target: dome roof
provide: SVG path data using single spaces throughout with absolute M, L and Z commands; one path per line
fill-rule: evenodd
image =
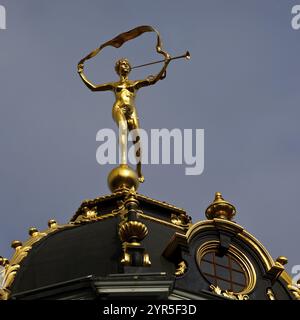
M 30 237 L 27 242 L 14 241 L 12 245 L 16 252 L 10 261 L 2 258 L 1 263 L 4 268 L 4 288 L 0 290 L 0 298 L 5 299 L 71 299 L 122 298 L 134 295 L 158 298 L 197 299 L 295 299 L 299 293 L 284 270 L 285 258 L 280 256 L 275 262 L 260 242 L 235 222 L 230 221 L 233 217 L 233 206 L 218 193 L 215 200 L 209 207 L 209 219 L 192 224 L 191 220 L 184 210 L 163 202 L 155 200 L 127 189 L 106 196 L 84 201 L 67 225 L 59 225 L 53 220 L 49 220 L 49 228 L 41 232 L 32 227 L 29 231 Z M 215 271 L 209 271 L 212 265 Z

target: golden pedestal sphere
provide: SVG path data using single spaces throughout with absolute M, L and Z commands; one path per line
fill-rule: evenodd
M 131 189 L 132 187 L 136 190 L 138 189 L 139 183 L 138 177 L 136 171 L 135 171 L 127 165 L 123 164 L 115 168 L 109 173 L 107 181 L 108 181 L 108 185 L 112 193 L 113 192 L 124 188 Z

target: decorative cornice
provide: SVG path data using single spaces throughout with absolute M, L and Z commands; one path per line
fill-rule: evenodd
M 141 194 L 137 193 L 137 196 L 138 200 L 144 200 L 149 203 L 154 204 L 156 204 L 165 208 L 168 209 L 172 210 L 178 213 L 186 214 L 186 211 L 183 209 L 175 206 L 163 201 L 156 200 L 154 199 Z
M 165 220 L 150 216 L 144 213 L 139 213 L 138 216 L 142 218 L 146 219 L 150 221 L 156 222 L 164 225 L 170 227 L 183 231 L 186 231 L 188 228 L 188 226 L 186 227 L 181 226 L 167 221 Z
M 171 214 L 171 223 L 184 228 L 187 229 L 192 225 L 191 218 L 185 214 Z
M 85 207 L 84 213 L 79 215 L 73 223 L 76 224 L 82 224 L 99 221 L 104 220 L 110 218 L 116 217 L 116 216 L 120 215 L 120 212 L 118 211 L 102 215 L 97 216 L 97 212 L 94 208 L 90 210 L 88 207 Z
M 90 209 L 98 205 L 107 200 L 116 199 L 114 198 L 124 197 L 124 198 L 130 194 L 131 190 L 125 188 L 125 189 L 118 191 L 115 192 L 111 194 L 95 198 L 96 199 L 88 199 L 84 200 L 76 212 L 73 216 L 70 221 L 74 222 L 80 214 L 81 216 L 83 211 L 86 207 Z M 136 199 L 138 200 L 142 200 L 146 202 L 151 204 L 155 204 L 159 206 L 173 211 L 178 215 L 182 214 L 186 216 L 186 212 L 183 208 L 179 208 L 166 202 L 153 199 L 144 195 L 137 193 L 136 194 Z

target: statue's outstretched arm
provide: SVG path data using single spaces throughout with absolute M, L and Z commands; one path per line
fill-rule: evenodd
M 95 91 L 104 91 L 111 90 L 113 89 L 113 85 L 110 83 L 109 83 L 98 85 L 93 84 L 90 80 L 89 81 L 84 73 L 84 67 L 83 63 L 79 63 L 78 66 L 77 71 L 78 69 L 78 73 L 82 80 L 90 90 Z
M 137 81 L 135 85 L 136 89 L 138 89 L 145 86 L 153 85 L 160 80 L 164 79 L 166 76 L 166 70 L 171 60 L 169 57 L 168 59 L 166 59 L 162 68 L 158 74 L 154 76 L 150 76 L 143 80 L 141 80 Z

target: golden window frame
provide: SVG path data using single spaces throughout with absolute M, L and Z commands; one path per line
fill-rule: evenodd
M 255 287 L 257 278 L 255 269 L 253 265 L 249 259 L 240 249 L 233 245 L 230 245 L 228 250 L 225 255 L 230 256 L 238 263 L 244 272 L 246 279 L 246 285 L 244 289 L 240 292 L 233 292 L 239 294 L 244 294 L 242 295 L 248 294 L 253 291 Z M 217 240 L 213 240 L 206 242 L 199 247 L 196 253 L 196 259 L 197 265 L 201 273 L 207 282 L 206 276 L 203 273 L 201 269 L 201 261 L 206 254 L 212 252 L 217 252 L 217 251 L 221 243 Z

